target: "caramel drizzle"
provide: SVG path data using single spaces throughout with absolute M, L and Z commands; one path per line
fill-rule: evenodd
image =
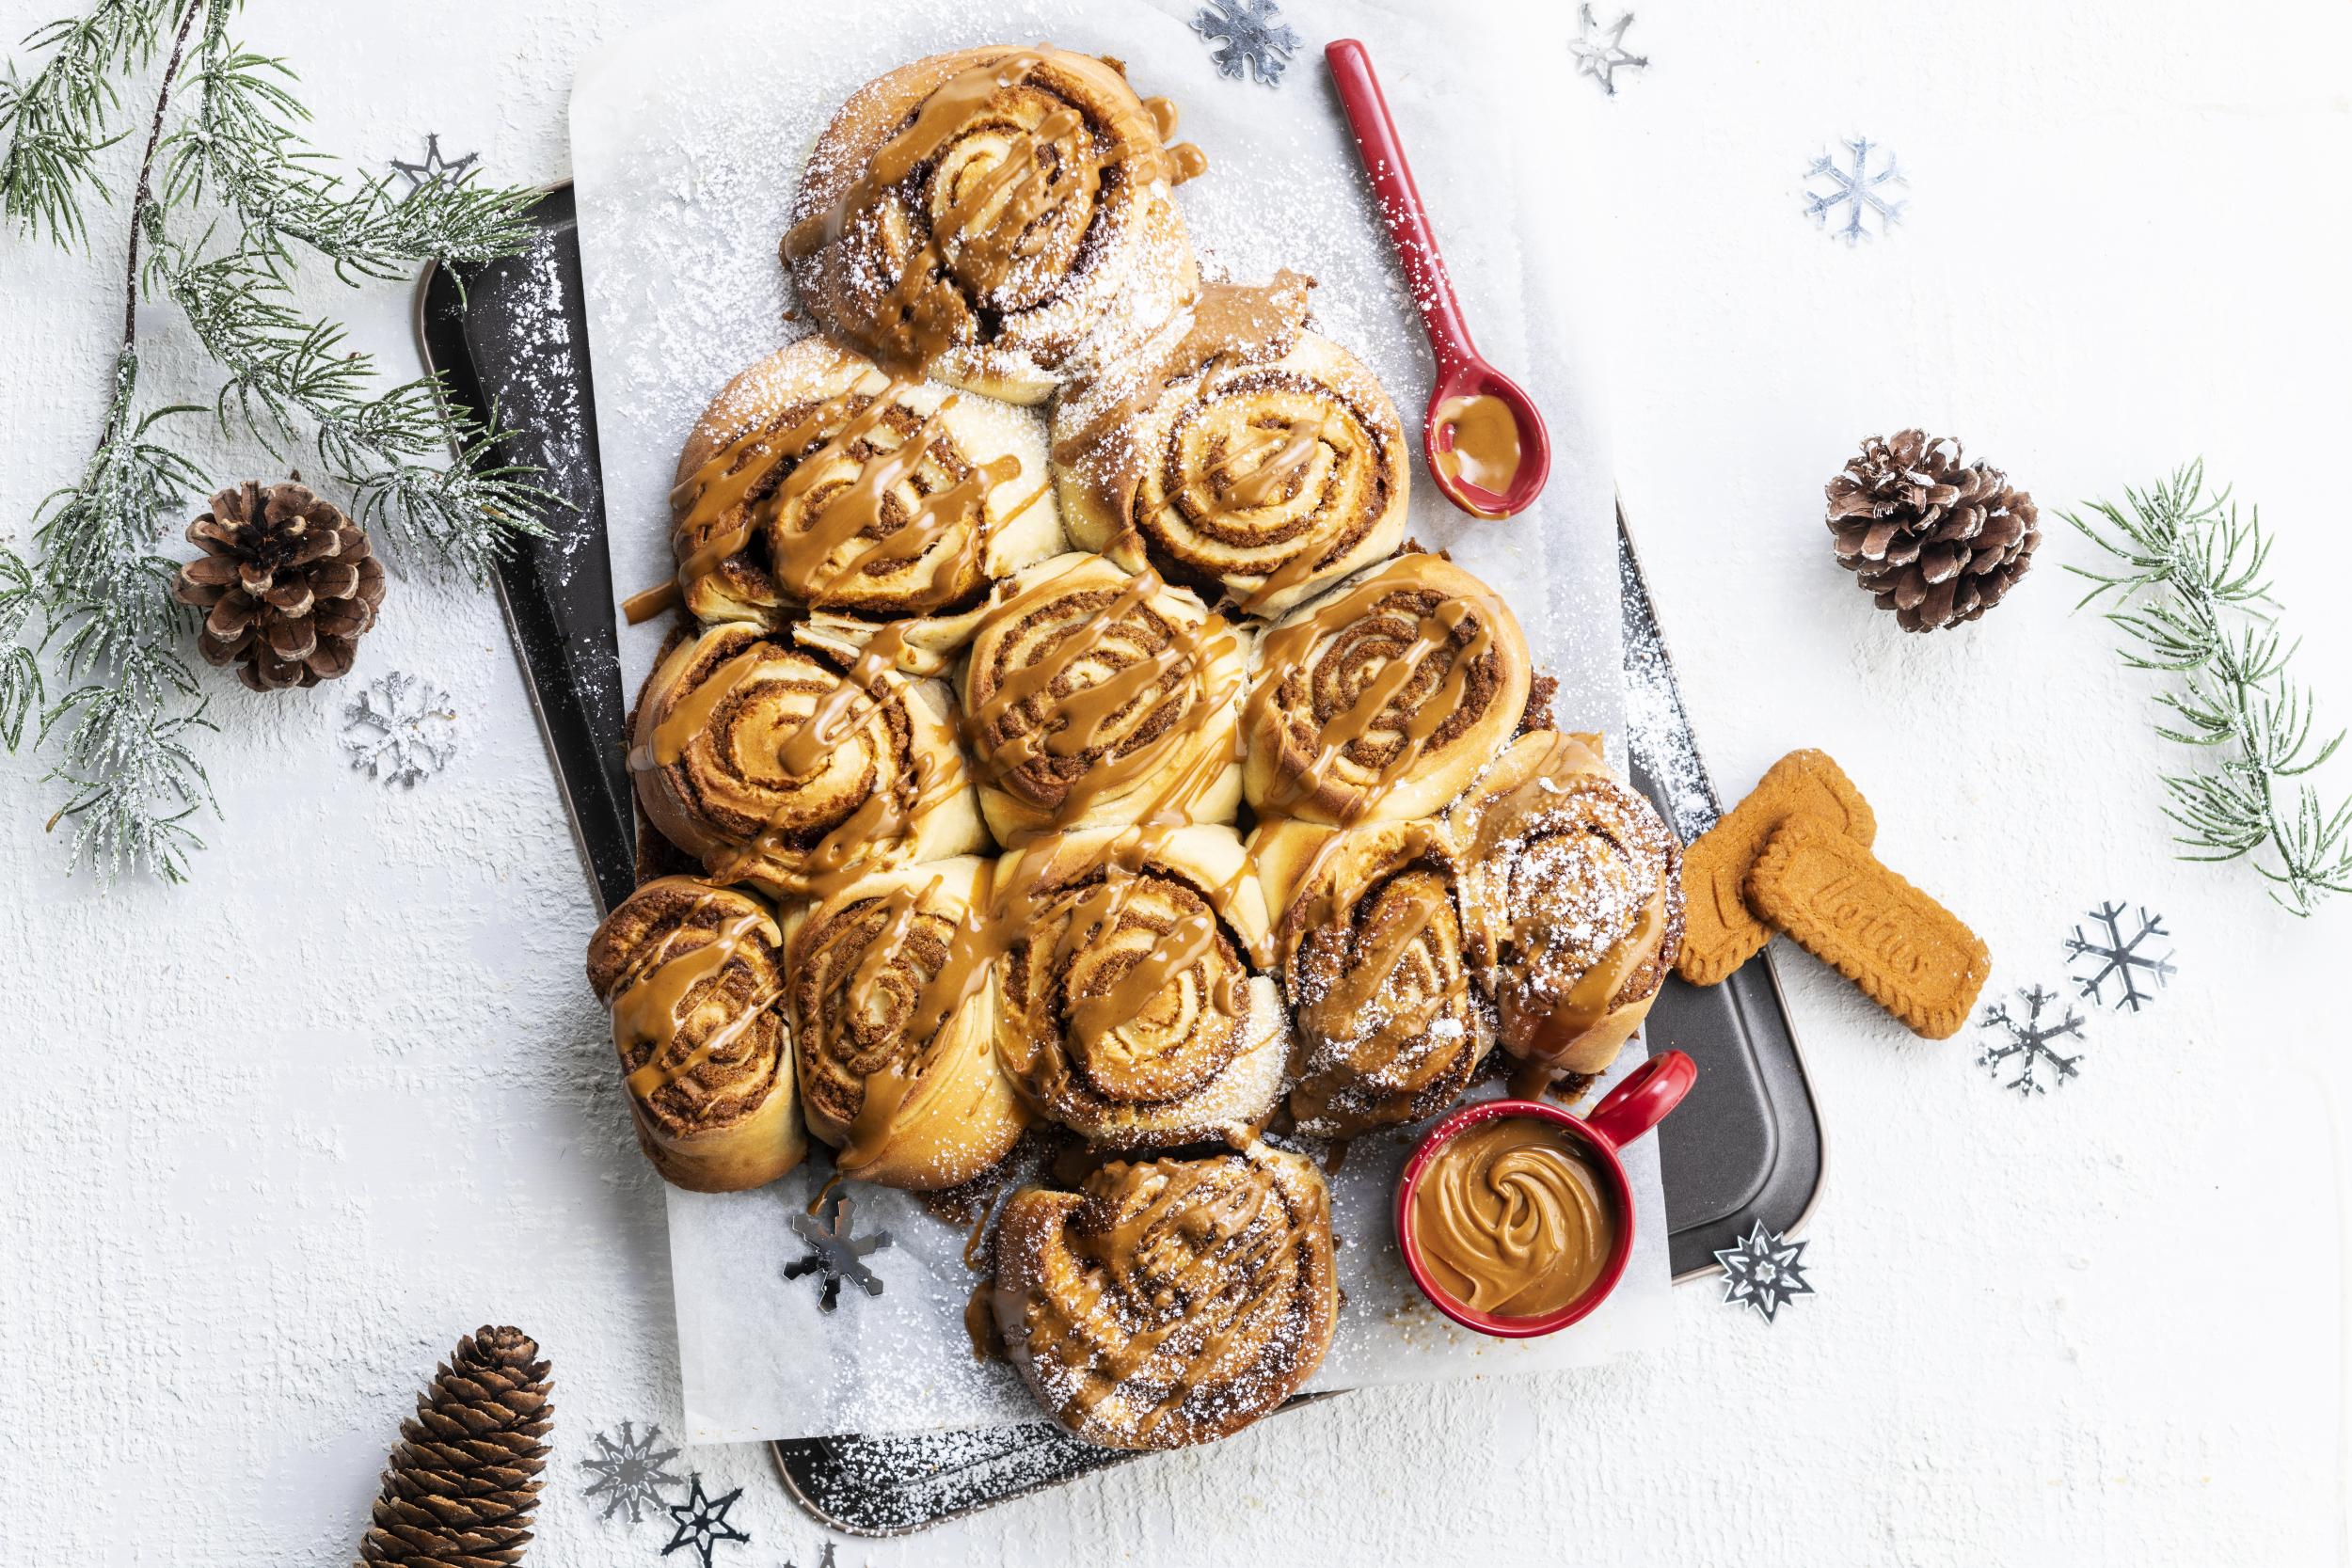
M 1206 154 L 1195 144 L 1172 142 L 1179 121 L 1179 110 L 1170 99 L 1156 96 L 1143 99 L 1143 106 L 1152 121 L 1156 135 L 1163 149 L 1159 172 L 1172 187 L 1205 173 L 1208 165 Z
M 1229 467 L 1216 476 L 1214 486 L 1225 501 L 1237 508 L 1253 511 L 1267 506 L 1304 473 L 1325 434 L 1325 420 L 1318 419 L 1290 420 L 1280 436 L 1268 436 L 1259 445 L 1236 453 L 1232 457 L 1262 454 L 1258 464 L 1244 473 L 1234 474 Z M 1267 591 L 1263 587 L 1253 596 L 1263 596 Z
M 1448 596 L 1417 617 L 1412 641 L 1363 685 L 1348 707 L 1320 724 L 1307 764 L 1281 776 L 1266 814 L 1279 817 L 1320 791 L 1325 777 L 1414 681 L 1425 660 L 1448 649 L 1454 656 L 1437 689 L 1406 719 L 1402 742 L 1368 784 L 1359 789 L 1338 813 L 1339 822 L 1310 857 L 1292 901 L 1274 920 L 1286 941 L 1307 927 L 1326 925 L 1362 896 L 1369 887 L 1322 887 L 1327 868 L 1343 846 L 1345 831 L 1366 819 L 1424 753 L 1436 732 L 1460 709 L 1472 671 L 1491 653 L 1500 605 L 1492 595 Z M 1303 670 L 1312 646 L 1376 609 L 1384 598 L 1412 584 L 1411 569 L 1400 559 L 1303 619 L 1268 634 L 1263 655 L 1263 671 L 1249 694 L 1245 730 L 1280 736 L 1286 752 L 1291 731 L 1273 703 L 1275 686 L 1285 673 Z M 1442 907 L 1439 896 L 1419 893 L 1381 942 L 1346 966 L 1337 986 L 1309 1010 L 1343 1021 L 1371 1012 L 1407 949 L 1425 933 Z M 1376 1079 L 1442 1013 L 1457 1006 L 1470 981 L 1457 964 L 1442 990 L 1427 997 L 1375 1037 L 1387 1043 L 1386 1053 L 1350 1064 L 1363 1079 Z M 1399 866 L 1428 854 L 1433 841 L 1427 825 L 1417 824 L 1391 863 Z M 1302 1121 L 1314 1121 L 1329 1112 L 1331 1096 L 1309 1094 L 1295 1103 Z M 1467 622 L 1471 629 L 1466 644 L 1454 641 Z
M 1095 746 L 1103 725 L 1168 674 L 1180 671 L 1202 673 L 1228 657 L 1236 646 L 1226 622 L 1213 614 L 1194 626 L 1179 616 L 1163 617 L 1174 626 L 1168 644 L 1098 683 L 1057 697 L 1052 720 L 997 745 L 988 739 L 1011 713 L 1047 689 L 1070 668 L 1100 648 L 1106 637 L 1134 612 L 1168 591 L 1158 573 L 1147 565 L 1133 572 L 1106 603 L 1070 632 L 1047 657 L 1010 672 L 963 720 L 963 736 L 986 782 L 1000 786 L 1041 753 L 1075 757 Z M 1053 813 L 1053 830 L 1063 831 L 1104 797 L 1156 772 L 1197 725 L 1234 697 L 1239 682 L 1232 678 L 1210 689 L 1200 684 L 1184 718 L 1125 756 L 1109 750 L 1071 784 Z M 992 612 L 993 618 L 1014 620 L 1045 600 L 1065 580 L 1062 573 L 1031 585 Z
M 1278 1262 L 1324 1221 L 1321 1201 L 1297 1214 L 1267 1171 L 1252 1161 L 1238 1185 L 1231 1180 L 1231 1159 L 1155 1164 L 1165 1180 L 1159 1192 L 1132 1214 L 1122 1211 L 1105 1234 L 1087 1241 L 1104 1268 L 1078 1273 L 1073 1301 L 1042 1294 L 1026 1325 L 1029 1354 L 1088 1372 L 1068 1396 L 1073 1414 L 1081 1422 L 1114 1391 L 1132 1398 L 1139 1392 L 1131 1382 L 1181 1333 L 1199 1333 L 1200 1342 L 1182 1348 L 1184 1365 L 1154 1395 L 1134 1426 L 1136 1436 L 1146 1436 L 1192 1397 L 1203 1370 L 1224 1365 L 1237 1340 L 1250 1332 L 1282 1333 L 1281 1320 L 1263 1322 L 1274 1291 L 1284 1287 L 1313 1289 L 1311 1264 L 1285 1272 Z M 1188 1255 L 1173 1280 L 1157 1280 L 1150 1302 L 1125 1299 L 1118 1278 L 1140 1258 L 1163 1259 L 1178 1248 Z
M 1665 933 L 1667 887 L 1661 879 L 1625 935 L 1549 1008 L 1541 1025 L 1534 1049 L 1536 1056 L 1556 1056 L 1608 1016 L 1616 995 L 1632 974 L 1660 951 Z M 1487 820 L 1534 819 L 1538 831 L 1552 803 L 1568 793 L 1564 780 L 1589 773 L 1595 751 L 1576 735 L 1555 735 L 1533 775 L 1486 806 L 1477 847 L 1482 862 L 1499 848 L 1500 837 L 1486 827 Z M 1532 909 L 1515 913 L 1508 926 L 1509 942 L 1522 950 L 1541 945 L 1537 939 L 1557 914 Z M 1622 787 L 1601 777 L 1613 789 Z
M 1471 1036 L 1432 1043 L 1427 1033 L 1443 1014 L 1457 1010 L 1468 994 L 1457 950 L 1449 968 L 1442 951 L 1431 954 L 1438 988 L 1409 996 L 1396 995 L 1398 974 L 1407 954 L 1451 903 L 1449 890 L 1415 886 L 1403 894 L 1402 908 L 1392 908 L 1376 940 L 1358 953 L 1341 949 L 1337 978 L 1320 992 L 1294 997 L 1301 1029 L 1320 1044 L 1343 1048 L 1327 1055 L 1311 1054 L 1291 1102 L 1301 1126 L 1330 1124 L 1343 1135 L 1394 1118 L 1380 1114 L 1380 1106 L 1400 1101 L 1408 1105 L 1430 1085 L 1460 1066 L 1462 1053 L 1476 1049 Z M 1432 839 L 1425 824 L 1412 824 L 1420 834 L 1407 840 L 1381 871 L 1359 885 L 1322 894 L 1326 921 L 1340 908 L 1353 908 L 1390 876 L 1410 873 L 1426 855 Z M 1359 1087 L 1375 1098 L 1370 1109 L 1349 1110 L 1343 1102 Z M 1415 1069 L 1401 1076 L 1392 1069 L 1417 1046 L 1424 1046 Z M 1450 887 L 1450 873 L 1432 865 L 1426 874 Z M 1343 930 L 1338 938 L 1352 947 L 1354 939 Z M 1380 1021 L 1375 1029 L 1361 1027 L 1368 1018 Z
M 1288 352 L 1299 332 L 1311 278 L 1284 268 L 1266 285 L 1208 284 L 1201 287 L 1188 329 L 1164 360 L 1141 373 L 1124 397 L 1108 401 L 1096 414 L 1056 444 L 1052 456 L 1066 467 L 1076 462 L 1113 430 L 1139 417 L 1157 402 L 1170 384 L 1214 365 L 1276 358 Z
M 939 767 L 929 752 L 916 752 L 911 800 L 885 783 L 803 854 L 789 847 L 791 801 L 784 802 L 748 843 L 730 850 L 706 868 L 712 883 L 730 886 L 761 865 L 798 865 L 776 878 L 795 893 L 826 898 L 884 863 L 924 815 L 964 785 L 960 767 Z M 882 682 L 905 650 L 904 623 L 881 627 L 802 720 L 778 744 L 778 763 L 789 779 L 806 778 L 818 770 L 831 753 L 895 695 Z M 656 724 L 649 745 L 633 747 L 628 764 L 639 771 L 678 764 L 695 736 L 706 734 L 719 707 L 761 667 L 767 645 L 756 642 L 723 663 Z
M 881 1070 L 865 1075 L 861 1102 L 835 1159 L 840 1167 L 853 1172 L 869 1166 L 880 1157 L 903 1109 L 937 1060 L 942 1042 L 940 1033 L 948 1012 L 929 1019 L 919 1000 L 929 990 L 928 980 L 898 1035 L 898 1048 Z M 907 883 L 884 895 L 884 920 L 870 938 L 852 976 L 850 992 L 852 1003 L 898 961 L 919 917 L 935 900 L 945 879 L 935 876 L 920 890 Z
M 1019 265 L 1036 256 L 1051 231 L 1037 230 L 1039 220 L 1093 201 L 1109 168 L 1082 113 L 1067 105 L 1056 108 L 1009 144 L 1000 162 L 957 198 L 897 264 L 898 274 L 878 312 L 876 356 L 887 368 L 920 376 L 933 360 L 956 346 L 959 322 L 943 272 L 948 268 L 979 301 L 993 297 Z M 838 240 L 862 215 L 877 211 L 909 177 L 939 156 L 984 116 L 999 95 L 1025 83 L 1048 60 L 1051 46 L 1040 45 L 958 71 L 925 99 L 909 123 L 887 141 L 834 204 L 799 221 L 786 234 L 781 250 L 787 262 L 802 262 Z M 1133 175 L 1179 182 L 1206 169 L 1206 158 L 1195 146 L 1161 147 L 1175 126 L 1175 109 L 1164 99 L 1145 105 L 1159 136 L 1139 158 Z
M 788 534 L 770 528 L 832 470 L 824 456 L 866 441 L 916 388 L 915 382 L 895 377 L 854 411 L 855 389 L 822 401 L 784 430 L 767 433 L 755 425 L 730 442 L 673 490 L 674 546 L 679 563 L 673 582 L 632 596 L 623 608 L 632 625 L 691 599 L 694 586 L 748 546 L 756 533 L 770 532 L 772 576 L 781 588 L 805 604 L 817 602 L 877 563 L 908 564 L 920 561 L 970 513 L 977 514 L 958 547 L 935 566 L 914 607 L 936 606 L 954 594 L 958 577 L 977 562 L 990 533 L 986 499 L 1023 471 L 1018 456 L 1002 454 L 914 502 L 905 519 L 836 569 L 832 560 L 845 546 L 882 526 L 887 497 L 914 474 L 946 432 L 945 418 L 959 399 L 948 395 L 898 448 L 866 456 L 848 483 L 826 499 L 804 528 Z M 796 465 L 773 492 L 754 506 L 747 499 L 768 476 L 787 462 Z
M 624 1064 L 638 1047 L 654 1047 L 645 1063 L 627 1074 L 626 1085 L 638 1101 L 645 1101 L 664 1087 L 684 1085 L 691 1075 L 739 1039 L 783 996 L 781 982 L 761 989 L 735 1018 L 675 1061 L 664 1064 L 665 1046 L 677 1038 L 685 1024 L 679 1009 L 696 988 L 723 974 L 736 959 L 754 934 L 771 928 L 770 917 L 756 910 L 739 913 L 722 922 L 707 942 L 682 954 L 672 954 L 678 939 L 715 900 L 715 895 L 707 890 L 698 894 L 693 909 L 627 969 L 610 1002 L 614 1043 Z
M 1490 653 L 1499 602 L 1489 594 L 1442 598 L 1432 611 L 1418 616 L 1412 642 L 1366 683 L 1349 706 L 1319 726 L 1311 756 L 1281 781 L 1266 815 L 1279 817 L 1316 793 L 1326 773 L 1376 723 L 1396 697 L 1411 684 L 1426 658 L 1454 648 L 1453 659 L 1438 689 L 1406 719 L 1403 744 L 1340 812 L 1336 829 L 1311 856 L 1291 906 L 1275 915 L 1277 929 L 1327 922 L 1342 902 L 1337 889 L 1315 893 L 1324 869 L 1342 846 L 1343 832 L 1366 819 L 1422 755 L 1430 740 L 1461 705 L 1473 668 Z M 1289 736 L 1287 726 L 1272 705 L 1275 686 L 1285 673 L 1303 669 L 1314 644 L 1362 617 L 1390 594 L 1411 584 L 1411 571 L 1401 557 L 1349 592 L 1295 623 L 1268 633 L 1262 657 L 1263 670 L 1248 697 L 1245 729 Z M 1457 648 L 1453 638 L 1467 620 L 1472 623 L 1470 642 Z
M 915 1037 L 929 1037 L 978 990 L 998 960 L 1070 902 L 1076 903 L 1058 941 L 1054 961 L 1063 963 L 1092 930 L 1114 931 L 1129 902 L 1140 890 L 1144 871 L 1175 831 L 1191 823 L 1191 810 L 1232 759 L 1211 748 L 1172 772 L 1136 820 L 1073 858 L 1065 852 L 1073 842 L 1063 832 L 1052 832 L 1028 845 L 985 906 L 966 909 L 951 935 L 946 961 L 923 986 L 904 1028 Z M 1198 889 L 1217 919 L 1182 919 L 1120 979 L 1109 994 L 1083 999 L 1072 1022 L 1081 1040 L 1091 1043 L 1132 1022 L 1161 989 L 1213 951 L 1220 919 L 1230 925 L 1232 908 L 1248 876 L 1246 869 L 1219 887 Z M 1247 977 L 1230 974 L 1216 999 L 1220 1010 L 1238 1019 Z M 1045 995 L 1033 992 L 1021 1038 L 1034 1042 L 1043 1039 Z M 1267 962 L 1265 944 L 1242 942 L 1253 963 Z M 1035 1066 L 1035 1053 L 1009 1064 L 1017 1076 Z M 904 1096 L 899 1085 L 885 1084 L 882 1092 Z M 876 1085 L 868 1079 L 869 1105 Z
M 839 239 L 853 217 L 876 206 L 889 191 L 948 145 L 978 119 L 997 93 L 1019 86 L 1045 61 L 1041 50 L 1019 50 L 994 60 L 960 71 L 924 100 L 912 122 L 879 149 L 863 172 L 832 206 L 795 224 L 782 242 L 787 260 L 802 261 Z
M 1272 814 L 1283 815 L 1316 793 L 1328 770 L 1376 724 L 1393 701 L 1412 684 L 1424 661 L 1442 651 L 1453 650 L 1453 659 L 1437 690 L 1406 719 L 1403 744 L 1341 814 L 1341 827 L 1350 826 L 1369 816 L 1420 759 L 1438 729 L 1460 709 L 1473 670 L 1491 653 L 1500 602 L 1489 594 L 1444 598 L 1430 611 L 1418 616 L 1412 641 L 1367 682 L 1348 707 L 1319 725 L 1312 753 L 1305 765 L 1283 779 Z M 1412 585 L 1412 572 L 1399 558 L 1351 591 L 1301 620 L 1267 634 L 1262 660 L 1263 670 L 1248 701 L 1248 724 L 1287 737 L 1289 731 L 1273 705 L 1274 689 L 1283 673 L 1302 670 L 1314 644 L 1362 618 L 1385 598 Z M 1454 639 L 1467 622 L 1471 626 L 1468 643 L 1457 648 Z

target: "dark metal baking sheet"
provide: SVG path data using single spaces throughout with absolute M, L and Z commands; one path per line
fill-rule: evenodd
M 495 404 L 516 433 L 500 457 L 546 468 L 548 486 L 565 501 L 548 518 L 554 538 L 528 543 L 501 572 L 501 597 L 583 862 L 604 908 L 628 895 L 635 874 L 619 676 L 574 207 L 568 184 L 549 190 L 537 211 L 541 241 L 527 255 L 461 271 L 429 270 L 419 288 L 418 334 L 427 366 L 447 374 L 452 395 L 476 408 Z M 1717 987 L 1700 990 L 1670 977 L 1647 1021 L 1650 1046 L 1686 1050 L 1701 1066 L 1697 1087 L 1660 1132 L 1673 1269 L 1678 1281 L 1711 1274 L 1712 1256 L 1759 1219 L 1772 1231 L 1800 1229 L 1821 1182 L 1822 1143 L 1810 1088 L 1769 952 Z M 1084 1447 L 1046 1422 L 991 1432 L 879 1436 L 848 1434 L 771 1444 L 782 1481 L 812 1516 L 849 1534 L 902 1534 L 1134 1458 Z M 1659 721 L 1634 726 L 1630 772 L 1686 836 L 1704 829 L 1722 809 L 1697 754 L 1622 509 L 1618 519 L 1627 653 Z

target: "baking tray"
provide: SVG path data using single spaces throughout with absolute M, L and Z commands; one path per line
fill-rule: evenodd
M 416 328 L 425 366 L 444 376 L 450 396 L 476 409 L 495 406 L 513 432 L 495 458 L 541 468 L 559 503 L 548 511 L 548 539 L 526 541 L 500 569 L 499 594 L 584 868 L 603 909 L 624 898 L 634 884 L 634 842 L 625 760 L 624 716 L 573 197 L 568 183 L 548 189 L 535 210 L 536 240 L 525 254 L 484 264 L 427 270 L 417 290 Z M 1820 1187 L 1824 1151 L 1814 1099 L 1769 950 L 1715 988 L 1696 989 L 1670 976 L 1646 1022 L 1651 1049 L 1681 1048 L 1699 1063 L 1697 1086 L 1659 1132 L 1673 1268 L 1678 1282 L 1714 1274 L 1713 1257 L 1759 1220 L 1772 1231 L 1801 1230 Z M 819 1522 L 852 1535 L 903 1534 L 1138 1457 L 1080 1446 L 1049 1423 L 985 1431 L 884 1436 L 844 1434 L 771 1444 L 783 1484 Z M 1629 773 L 1687 839 L 1711 824 L 1723 808 L 1697 752 L 1622 506 L 1617 516 L 1631 726 Z

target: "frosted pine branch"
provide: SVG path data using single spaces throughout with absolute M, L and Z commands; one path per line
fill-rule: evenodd
M 2069 567 L 2094 584 L 2077 608 L 2106 601 L 2106 618 L 2123 635 L 2120 654 L 2126 666 L 2178 676 L 2176 687 L 2157 692 L 2157 734 L 2211 760 L 2162 779 L 2184 860 L 2249 860 L 2289 911 L 2307 916 L 2330 894 L 2352 893 L 2352 798 L 2329 807 L 2307 776 L 2330 760 L 2344 735 L 2317 736 L 2314 696 L 2288 673 L 2295 648 L 2277 626 L 2278 608 L 2265 575 L 2270 546 L 2255 508 L 2241 514 L 2225 488 L 2207 498 L 2201 463 L 2191 463 L 2146 492 L 2126 489 L 2126 506 L 2096 501 L 2089 517 L 2064 515 L 2114 563 L 2106 571 Z
M 396 196 L 388 180 L 344 172 L 308 142 L 293 69 L 230 36 L 239 0 L 96 0 L 78 16 L 40 28 L 28 41 L 38 67 L 0 76 L 0 214 L 22 231 L 70 246 L 89 237 L 90 198 L 110 202 L 98 154 L 137 131 L 146 138 L 124 219 L 122 337 L 104 426 L 77 481 L 48 499 L 36 520 L 37 561 L 0 553 L 0 740 L 54 744 L 67 799 L 50 823 L 73 822 L 72 858 L 108 877 L 137 866 L 177 882 L 199 842 L 188 819 L 212 800 L 192 732 L 208 727 L 197 672 L 183 653 L 189 617 L 167 591 L 177 563 L 157 549 L 166 528 L 194 497 L 215 488 L 171 438 L 184 408 L 139 409 L 136 398 L 140 299 L 170 297 L 226 375 L 214 413 L 257 436 L 277 464 L 306 444 L 352 497 L 351 513 L 430 564 L 483 580 L 548 499 L 522 471 L 497 464 L 495 423 L 454 405 L 433 378 L 382 387 L 373 358 L 348 351 L 342 327 L 297 309 L 290 284 L 305 259 L 324 259 L 345 283 L 401 277 L 423 262 L 477 263 L 521 248 L 534 193 L 453 179 Z M 134 84 L 152 105 L 118 125 Z
M 117 76 L 151 61 L 165 22 L 181 13 L 173 0 L 102 0 L 80 18 L 58 21 L 36 30 L 25 41 L 31 51 L 47 56 L 30 77 L 21 77 L 12 62 L 0 84 L 0 214 L 24 230 L 47 233 L 57 244 L 77 243 L 87 236 L 83 196 L 107 197 L 95 166 L 97 154 L 129 134 L 109 124 L 121 106 Z

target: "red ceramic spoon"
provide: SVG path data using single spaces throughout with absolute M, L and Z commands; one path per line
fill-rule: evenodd
M 1437 362 L 1436 383 L 1424 422 L 1424 446 L 1436 482 L 1456 506 L 1478 516 L 1503 517 L 1522 511 L 1534 501 L 1548 479 L 1550 445 L 1543 420 L 1528 394 L 1479 355 L 1469 332 L 1366 49 L 1358 40 L 1338 40 L 1325 53 L 1384 222 L 1420 310 Z M 1450 471 L 1456 450 L 1454 418 L 1471 399 L 1497 399 L 1518 438 L 1517 470 L 1498 493 Z

